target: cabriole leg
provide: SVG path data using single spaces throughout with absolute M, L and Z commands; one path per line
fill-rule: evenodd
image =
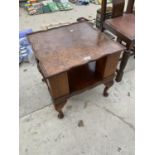
M 113 80 L 109 81 L 103 84 L 105 84 L 104 92 L 103 90 L 103 96 L 108 97 L 106 96 L 110 96 L 109 95 L 108 91 L 110 87 L 114 84 Z
M 67 100 L 64 101 L 60 103 L 54 103 L 55 110 L 58 112 L 58 118 L 60 119 L 64 118 L 64 114 L 62 110 L 62 109 L 67 102 Z

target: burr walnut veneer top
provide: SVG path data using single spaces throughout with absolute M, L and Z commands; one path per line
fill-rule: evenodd
M 44 71 L 45 76 L 46 78 L 66 71 L 74 67 L 79 66 L 98 59 L 106 55 L 110 54 L 124 50 L 123 46 L 111 40 L 104 34 L 100 32 L 95 29 L 87 22 L 80 22 L 78 23 L 74 23 L 70 25 L 60 27 L 51 29 L 49 30 L 32 33 L 33 34 L 28 35 L 28 38 L 33 48 L 34 52 L 35 55 Z

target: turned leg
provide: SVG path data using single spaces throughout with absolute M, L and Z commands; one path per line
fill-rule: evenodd
M 114 83 L 112 79 L 111 81 L 109 81 L 105 83 L 104 82 L 105 86 L 103 93 L 103 96 L 107 97 L 109 95 L 108 91 L 109 89 L 113 84 Z
M 124 73 L 124 69 L 125 69 L 127 63 L 130 56 L 130 52 L 128 51 L 124 51 L 122 59 L 120 65 L 119 70 L 117 72 L 116 81 L 119 82 L 121 81 Z
M 67 100 L 64 101 L 60 103 L 54 103 L 55 110 L 58 112 L 58 118 L 61 119 L 65 116 L 64 115 L 62 109 L 67 102 Z

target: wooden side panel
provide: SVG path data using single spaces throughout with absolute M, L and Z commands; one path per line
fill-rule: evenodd
M 111 76 L 109 75 L 115 74 L 116 68 L 117 68 L 117 64 L 118 64 L 121 52 L 118 52 L 107 56 L 105 68 L 104 73 L 104 77 Z
M 107 57 L 104 57 L 96 61 L 96 71 L 102 75 L 103 78 L 104 74 L 104 73 L 106 62 Z
M 58 98 L 66 95 L 69 94 L 69 86 L 67 72 L 62 73 L 60 74 L 49 78 L 47 81 L 48 84 L 51 92 L 52 97 L 54 98 Z
M 106 57 L 101 59 L 97 61 L 96 65 L 96 69 L 102 76 L 104 78 L 112 75 L 116 73 L 115 72 L 117 67 L 118 61 L 119 63 L 120 53 L 122 52 L 116 52 L 118 53 L 111 54 L 107 56 Z

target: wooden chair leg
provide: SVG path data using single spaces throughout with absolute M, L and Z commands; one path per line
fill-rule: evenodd
M 121 81 L 124 73 L 124 69 L 125 69 L 127 63 L 130 56 L 130 52 L 126 50 L 127 51 L 124 51 L 122 59 L 120 65 L 119 70 L 117 70 L 117 72 L 116 81 L 119 82 Z

